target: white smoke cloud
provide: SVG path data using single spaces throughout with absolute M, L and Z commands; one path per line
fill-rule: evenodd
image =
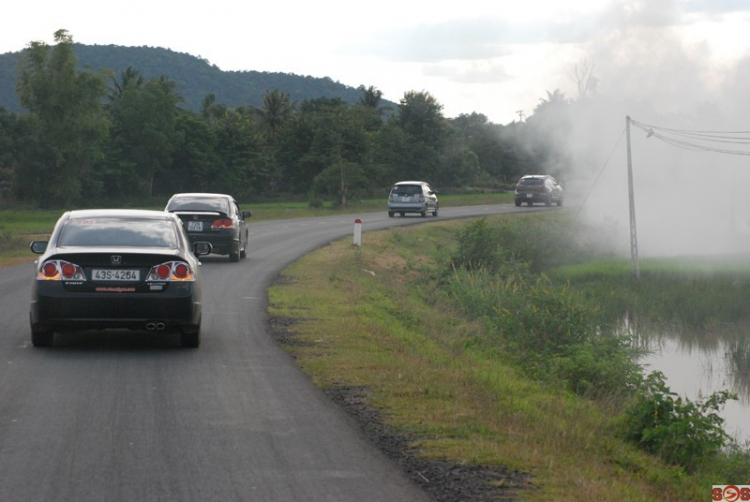
M 588 197 L 579 214 L 589 223 L 600 225 L 604 235 L 616 229 L 618 237 L 612 243 L 618 252 L 630 253 L 630 241 L 626 144 L 624 134 L 627 115 L 638 122 L 671 129 L 701 131 L 748 131 L 744 138 L 750 138 L 750 120 L 747 114 L 750 97 L 746 91 L 750 78 L 750 58 L 737 59 L 731 64 L 717 65 L 709 42 L 685 40 L 676 29 L 680 18 L 677 2 L 670 0 L 615 2 L 603 16 L 599 35 L 587 45 L 586 58 L 601 83 L 598 95 L 589 101 L 587 116 L 578 116 L 570 135 L 575 158 L 581 159 L 580 175 L 569 191 L 579 202 Z M 750 252 L 750 198 L 743 192 L 750 184 L 750 156 L 675 147 L 636 127 L 631 127 L 631 148 L 634 179 L 637 237 L 640 256 L 715 255 Z M 733 139 L 729 142 L 713 142 L 712 147 L 749 154 L 750 147 Z

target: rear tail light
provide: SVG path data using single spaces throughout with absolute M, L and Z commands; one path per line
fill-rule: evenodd
M 179 261 L 173 261 L 160 264 L 151 268 L 146 279 L 148 281 L 158 281 L 162 282 L 167 281 L 194 281 L 195 277 L 191 268 L 187 263 Z
M 163 264 L 156 267 L 155 268 L 155 272 L 159 279 L 166 280 L 170 277 L 171 273 L 171 267 L 166 264 Z
M 177 263 L 173 268 L 173 272 L 176 277 L 183 280 L 190 275 L 190 269 L 187 264 L 183 263 Z
M 72 263 L 62 260 L 50 260 L 43 263 L 39 269 L 37 276 L 37 280 L 70 280 L 83 281 L 87 280 L 85 275 L 81 267 Z
M 233 228 L 233 224 L 231 219 L 219 219 L 214 221 L 211 227 L 212 230 L 229 229 Z

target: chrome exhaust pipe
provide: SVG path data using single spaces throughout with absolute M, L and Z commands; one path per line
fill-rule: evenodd
M 155 324 L 155 329 L 160 331 L 164 329 L 165 328 L 165 324 L 162 322 L 160 322 Z
M 156 328 L 156 324 L 151 322 L 146 324 L 146 329 L 150 331 L 152 331 Z

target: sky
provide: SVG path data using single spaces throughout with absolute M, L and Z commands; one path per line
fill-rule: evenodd
M 90 45 L 108 45 L 161 47 L 203 58 L 223 70 L 280 72 L 328 78 L 352 87 L 373 86 L 383 92 L 383 98 L 397 103 L 408 91 L 427 91 L 440 103 L 447 118 L 474 112 L 484 114 L 493 123 L 506 124 L 528 117 L 548 92 L 559 90 L 569 97 L 577 97 L 576 72 L 586 67 L 598 79 L 600 92 L 631 92 L 634 88 L 659 86 L 666 107 L 679 99 L 702 99 L 719 88 L 719 81 L 747 56 L 750 45 L 750 0 L 464 0 L 460 2 L 431 2 L 408 0 L 383 0 L 375 3 L 338 0 L 277 0 L 273 2 L 241 2 L 222 0 L 207 2 L 163 2 L 139 0 L 110 4 L 85 0 L 37 0 L 31 4 L 16 1 L 3 6 L 3 28 L 0 32 L 0 53 L 20 51 L 34 40 L 52 44 L 56 30 L 66 29 L 75 42 Z M 660 79 L 637 83 L 622 75 L 630 65 L 638 68 L 637 74 L 659 61 L 661 71 L 666 60 L 668 66 L 681 66 L 667 78 L 678 87 L 688 76 L 701 78 L 700 85 L 673 91 Z

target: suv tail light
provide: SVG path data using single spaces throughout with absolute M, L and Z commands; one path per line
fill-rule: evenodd
M 50 260 L 43 263 L 39 269 L 37 276 L 37 280 L 72 280 L 83 281 L 87 280 L 85 275 L 81 267 L 72 263 L 62 260 Z
M 230 219 L 218 219 L 213 222 L 211 228 L 213 230 L 227 229 L 231 229 L 233 226 L 232 220 Z
M 172 262 L 166 262 L 152 267 L 147 275 L 146 280 L 149 281 L 157 281 L 161 282 L 168 281 L 194 281 L 195 277 L 191 267 L 187 263 L 180 261 L 176 261 Z

